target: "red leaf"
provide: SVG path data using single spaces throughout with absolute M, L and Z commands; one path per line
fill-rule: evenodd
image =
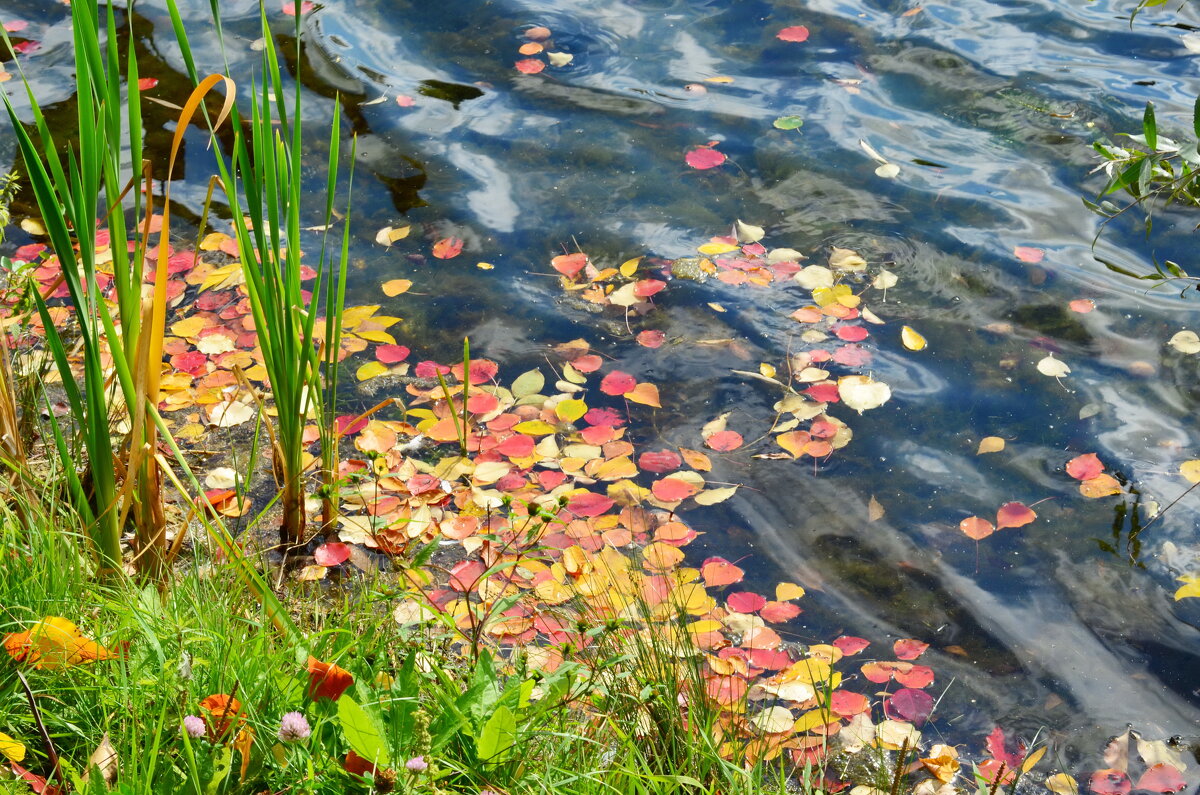
M 750 592 L 737 592 L 728 595 L 726 602 L 728 607 L 732 610 L 739 613 L 755 613 L 762 609 L 767 603 L 765 598 L 760 595 Z
M 894 677 L 897 682 L 906 687 L 915 688 L 923 688 L 934 682 L 934 673 L 932 669 L 926 666 L 918 665 L 913 665 L 906 671 L 902 671 L 898 670 L 894 673 Z
M 725 430 L 713 434 L 705 440 L 705 444 L 712 449 L 723 452 L 735 450 L 741 446 L 744 441 L 742 436 L 738 433 L 734 431 Z
M 990 521 L 976 516 L 971 516 L 961 521 L 959 526 L 961 531 L 969 537 L 975 540 L 980 540 L 992 534 L 996 529 Z
M 414 369 L 414 374 L 420 378 L 436 378 L 438 374 L 446 375 L 451 372 L 451 368 L 429 360 L 418 362 Z
M 859 653 L 868 647 L 871 643 L 867 640 L 859 637 L 849 636 L 842 636 L 833 641 L 833 645 L 840 650 L 845 655 L 849 656 Z
M 413 97 L 406 95 L 400 95 L 396 97 L 396 104 L 401 107 L 412 107 L 415 105 L 415 101 Z
M 643 330 L 637 334 L 636 341 L 642 346 L 653 349 L 657 349 L 663 345 L 666 337 L 664 332 L 659 330 Z
M 586 492 L 571 497 L 567 503 L 566 509 L 577 516 L 584 517 L 596 517 L 603 514 L 613 507 L 614 501 L 606 496 L 591 492 Z
M 402 345 L 382 344 L 376 347 L 375 351 L 376 359 L 382 363 L 390 364 L 402 361 L 408 357 L 410 353 L 410 349 Z
M 932 711 L 934 704 L 934 698 L 925 691 L 908 688 L 904 688 L 899 690 L 884 703 L 885 711 L 889 718 L 909 721 L 917 726 L 922 725 L 928 718 Z
M 198 376 L 206 372 L 207 356 L 199 351 L 191 351 L 189 352 L 175 355 L 170 357 L 170 362 L 173 367 L 180 371 L 194 376 Z
M 1010 502 L 1001 506 L 997 513 L 996 529 L 1022 527 L 1036 520 L 1037 516 L 1035 512 L 1020 502 Z
M 1066 465 L 1066 472 L 1073 478 L 1083 481 L 1094 478 L 1103 472 L 1103 465 L 1094 452 L 1072 458 Z
M 454 237 L 439 239 L 434 245 L 432 253 L 435 258 L 442 259 L 449 259 L 458 255 L 462 250 L 464 244 L 462 239 Z
M 600 385 L 600 390 L 604 393 L 613 396 L 618 396 L 623 395 L 633 390 L 637 385 L 636 379 L 632 376 L 621 371 L 613 371 L 604 377 Z
M 331 567 L 339 565 L 349 559 L 351 550 L 348 544 L 338 542 L 324 543 L 314 551 L 314 559 L 317 564 L 322 566 Z
M 663 451 L 642 453 L 638 459 L 638 467 L 646 472 L 661 473 L 673 471 L 682 464 L 682 459 L 676 452 L 663 450 Z
M 525 74 L 535 74 L 545 70 L 545 63 L 539 60 L 530 58 L 520 60 L 515 63 L 515 68 L 519 71 Z
M 1100 769 L 1092 773 L 1089 782 L 1090 789 L 1098 795 L 1128 795 L 1132 788 L 1129 778 L 1125 772 L 1115 769 Z
M 693 484 L 678 478 L 668 477 L 653 482 L 651 489 L 656 498 L 664 502 L 676 502 L 690 497 L 699 492 L 700 488 Z
M 777 38 L 783 41 L 792 42 L 803 42 L 808 39 L 810 32 L 807 26 L 792 26 L 784 28 L 777 33 Z
M 802 613 L 801 609 L 797 606 L 788 602 L 768 601 L 758 613 L 765 621 L 775 623 L 789 621 Z
M 475 585 L 487 569 L 482 562 L 465 560 L 456 564 L 450 569 L 448 583 L 449 587 L 461 592 L 467 592 Z
M 869 336 L 869 332 L 865 327 L 859 326 L 854 326 L 840 325 L 834 329 L 835 335 L 840 339 L 847 342 L 857 342 L 861 341 Z
M 28 26 L 28 22 L 23 20 L 15 20 L 13 21 L 5 22 L 3 26 L 6 31 L 12 33 L 23 31 Z
M 636 282 L 634 289 L 634 293 L 637 297 L 646 298 L 650 297 L 656 294 L 666 287 L 666 282 L 656 279 L 644 279 Z
M 530 456 L 533 454 L 536 444 L 532 437 L 521 434 L 517 434 L 506 439 L 499 444 L 494 450 L 505 456 L 516 458 L 522 458 Z
M 842 717 L 848 717 L 865 712 L 870 708 L 870 703 L 865 695 L 846 690 L 836 690 L 830 698 L 830 708 L 833 713 Z
M 901 660 L 912 660 L 918 658 L 930 645 L 915 639 L 901 639 L 894 642 L 893 648 L 897 658 Z
M 1178 770 L 1169 764 L 1159 763 L 1148 768 L 1139 779 L 1135 787 L 1139 790 L 1146 790 L 1158 793 L 1173 793 L 1178 792 L 1186 788 L 1186 782 Z
M 157 78 L 149 77 L 145 78 L 141 78 L 137 81 L 139 90 L 145 91 L 154 88 L 159 82 Z
M 1042 261 L 1045 254 L 1044 250 L 1038 248 L 1022 246 L 1016 246 L 1013 251 L 1014 255 L 1021 261 L 1029 263 L 1037 263 Z
M 1095 309 L 1095 301 L 1091 299 L 1076 299 L 1069 302 L 1069 308 L 1076 313 L 1089 313 Z
M 27 782 L 34 793 L 41 795 L 60 795 L 61 791 L 58 787 L 49 784 L 45 778 L 29 771 L 14 762 L 10 762 L 11 769 L 17 777 Z
M 1018 742 L 1015 751 L 1010 752 L 1004 731 L 998 725 L 988 736 L 986 742 L 987 749 L 994 759 L 1004 764 L 1009 769 L 1018 769 L 1025 758 L 1025 746 Z
M 554 257 L 551 262 L 553 268 L 568 278 L 573 278 L 588 265 L 588 258 L 586 254 L 582 253 L 573 253 Z
M 707 147 L 699 147 L 689 151 L 685 157 L 687 164 L 692 167 L 699 170 L 706 170 L 719 166 L 725 162 L 726 158 L 724 154 L 713 148 Z

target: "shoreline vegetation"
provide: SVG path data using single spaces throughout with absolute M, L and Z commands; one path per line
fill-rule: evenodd
M 352 200 L 344 162 L 354 162 L 335 115 L 324 165 L 326 191 L 315 212 L 303 189 L 300 86 L 291 95 L 265 9 L 260 72 L 251 77 L 198 72 L 177 7 L 167 2 L 194 93 L 180 106 L 168 163 L 143 162 L 142 78 L 120 9 L 72 0 L 78 134 L 65 141 L 29 92 L 32 125 L 7 101 L 24 168 L 5 184 L 33 195 L 41 216 L 22 220 L 42 240 L 5 257 L 4 344 L 0 351 L 0 449 L 6 478 L 1 510 L 0 788 L 7 792 L 154 793 L 785 793 L 888 795 L 1181 792 L 1194 765 L 1186 746 L 1126 730 L 1110 743 L 1098 770 L 1061 758 L 1052 743 L 998 725 L 967 748 L 941 742 L 936 707 L 945 690 L 920 638 L 881 644 L 846 635 L 806 645 L 784 640 L 804 605 L 805 587 L 783 581 L 764 594 L 741 588 L 746 573 L 733 561 L 687 554 L 697 533 L 676 510 L 723 503 L 740 487 L 710 479 L 714 456 L 759 442 L 781 459 L 820 459 L 852 442 L 852 427 L 833 410 L 869 411 L 887 402 L 891 390 L 871 377 L 861 342 L 876 319 L 865 300 L 896 285 L 896 276 L 843 248 L 825 265 L 802 266 L 799 251 L 765 246 L 763 229 L 743 222 L 700 247 L 703 256 L 652 271 L 641 257 L 607 267 L 576 251 L 551 260 L 564 293 L 630 321 L 675 279 L 796 280 L 812 297 L 792 318 L 839 347 L 795 356 L 786 375 L 765 367 L 747 374 L 780 389 L 777 421 L 753 442 L 716 416 L 694 449 L 640 445 L 636 430 L 664 400 L 657 386 L 614 368 L 580 339 L 549 348 L 546 367 L 513 374 L 464 348 L 459 362 L 407 361 L 418 341 L 396 338 L 385 306 L 345 306 Z M 175 222 L 169 190 L 183 137 L 208 130 L 214 171 L 199 224 Z M 1034 521 L 1033 507 L 1007 502 L 992 520 L 971 516 L 961 529 L 975 540 Z M 386 383 L 390 393 L 363 412 L 338 414 L 339 380 Z M 1082 461 L 1073 473 L 1089 498 L 1108 494 L 1100 462 Z M 712 145 L 688 153 L 692 168 L 718 167 L 725 156 Z M 436 259 L 456 257 L 463 241 L 444 237 L 432 247 Z M 293 6 L 296 63 L 307 4 Z M 209 444 L 227 447 L 225 466 L 208 467 Z M 413 285 L 396 278 L 381 286 L 390 301 Z M 904 346 L 920 351 L 926 340 L 905 326 Z M 662 332 L 640 331 L 639 345 L 662 346 Z M 386 228 L 387 245 L 408 232 Z

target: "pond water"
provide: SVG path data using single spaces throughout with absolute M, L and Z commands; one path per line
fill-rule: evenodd
M 1148 11 L 1130 30 L 1126 0 L 970 0 L 921 4 L 876 0 L 594 0 L 394 1 L 349 0 L 323 4 L 303 22 L 305 113 L 318 131 L 338 101 L 359 139 L 354 204 L 355 303 L 384 303 L 422 359 L 450 360 L 467 334 L 474 350 L 514 374 L 543 363 L 544 346 L 582 337 L 628 372 L 661 386 L 664 408 L 637 432 L 643 442 L 700 447 L 700 425 L 722 413 L 749 440 L 767 431 L 777 390 L 731 371 L 783 364 L 803 329 L 787 315 L 807 301 L 790 285 L 764 289 L 679 281 L 632 330 L 661 329 L 669 342 L 655 351 L 635 344 L 622 317 L 564 299 L 549 258 L 580 246 L 596 261 L 614 265 L 632 257 L 683 258 L 739 218 L 766 228 L 768 246 L 792 246 L 824 265 L 831 245 L 854 249 L 898 274 L 899 283 L 871 305 L 889 324 L 872 329 L 870 371 L 894 391 L 888 404 L 862 415 L 836 410 L 854 431 L 854 442 L 821 464 L 719 455 L 712 479 L 746 484 L 731 501 L 684 516 L 705 535 L 692 549 L 742 560 L 760 589 L 788 579 L 809 588 L 792 640 L 822 643 L 844 632 L 882 641 L 911 636 L 933 644 L 926 657 L 945 689 L 934 724 L 947 738 L 976 744 L 998 723 L 1029 738 L 1041 727 L 1089 752 L 1130 723 L 1150 737 L 1200 734 L 1200 599 L 1174 602 L 1175 576 L 1200 568 L 1196 494 L 1147 527 L 1154 504 L 1168 505 L 1187 488 L 1178 464 L 1200 454 L 1198 363 L 1164 344 L 1178 329 L 1196 326 L 1200 301 L 1110 272 L 1094 255 L 1145 271 L 1154 256 L 1193 262 L 1195 215 L 1163 213 L 1148 241 L 1135 217 L 1112 225 L 1092 250 L 1099 220 L 1080 203 L 1099 188 L 1088 143 L 1117 130 L 1132 130 L 1146 100 L 1155 101 L 1161 129 L 1189 128 L 1200 64 L 1180 40 L 1186 29 L 1158 23 L 1198 23 L 1194 9 Z M 28 66 L 45 100 L 69 98 L 70 39 L 64 12 L 56 4 L 4 1 L 4 17 L 37 20 L 21 35 L 42 42 Z M 167 15 L 158 1 L 136 4 L 144 73 L 160 79 L 159 97 L 180 102 L 185 86 Z M 1012 500 L 1037 504 L 1037 522 L 975 542 L 960 533 L 958 522 Z M 1069 458 L 1090 451 L 1129 487 L 1129 496 L 1086 500 L 1062 468 Z M 256 60 L 257 4 L 222 2 L 234 72 L 248 75 Z M 526 29 L 550 27 L 555 48 L 575 56 L 569 64 L 526 76 L 514 68 Z M 221 63 L 204 1 L 183 4 L 198 57 L 209 69 Z M 684 153 L 714 140 L 730 160 L 710 171 L 688 168 Z M 462 256 L 445 261 L 428 258 L 430 242 L 449 234 L 467 241 Z M 183 207 L 198 215 L 206 186 L 198 179 L 173 188 Z M 415 232 L 388 250 L 373 243 L 376 229 L 407 222 Z M 878 176 L 860 138 L 901 169 L 893 180 Z M 1049 351 L 1072 369 L 1060 382 L 1034 369 Z M 189 140 L 187 172 L 208 175 L 199 133 Z M 396 276 L 414 280 L 412 293 L 387 300 L 377 285 Z M 171 111 L 150 110 L 153 145 L 165 145 Z M 900 325 L 916 327 L 930 345 L 917 353 L 900 345 Z M 775 33 L 794 24 L 810 28 L 807 42 L 784 42 Z M 984 436 L 1004 437 L 1005 451 L 975 455 Z M 799 130 L 777 130 L 771 122 L 787 114 L 804 118 Z M 1040 263 L 1019 260 L 1017 246 L 1044 250 Z M 1087 315 L 1067 308 L 1075 298 L 1096 301 Z M 286 41 L 291 19 L 278 14 L 276 30 Z M 872 497 L 886 514 L 868 522 Z

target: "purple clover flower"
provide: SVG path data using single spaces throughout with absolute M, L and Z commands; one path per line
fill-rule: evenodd
M 406 769 L 413 772 L 423 772 L 428 769 L 428 764 L 423 755 L 419 755 L 408 760 L 405 764 Z
M 278 737 L 281 741 L 289 743 L 307 739 L 311 734 L 311 728 L 304 715 L 299 712 L 293 711 L 283 715 L 278 733 Z
M 187 715 L 183 720 L 183 726 L 189 737 L 194 738 L 203 738 L 206 734 L 206 727 L 204 722 L 200 717 L 193 715 Z

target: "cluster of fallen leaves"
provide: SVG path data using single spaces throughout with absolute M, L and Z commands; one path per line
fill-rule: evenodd
M 827 412 L 838 402 L 860 413 L 880 406 L 892 397 L 890 387 L 871 376 L 870 325 L 882 326 L 886 322 L 863 304 L 863 293 L 871 289 L 883 293 L 897 284 L 896 274 L 882 267 L 869 274 L 868 262 L 855 251 L 834 247 L 826 265 L 802 265 L 805 256 L 791 247 L 768 248 L 761 242 L 766 234 L 761 227 L 738 221 L 730 234 L 714 237 L 697 247 L 698 256 L 669 263 L 655 262 L 648 273 L 644 257 L 627 260 L 618 266 L 599 265 L 583 252 L 559 255 L 551 260 L 551 267 L 560 274 L 563 289 L 581 300 L 604 307 L 616 307 L 624 312 L 627 329 L 633 334 L 629 318 L 646 318 L 668 294 L 673 279 L 716 280 L 730 287 L 800 290 L 809 302 L 789 314 L 802 328 L 798 338 L 804 347 L 787 358 L 785 375 L 775 366 L 764 362 L 757 372 L 734 369 L 733 373 L 782 389 L 783 397 L 775 403 L 777 419 L 769 430 L 784 453 L 757 453 L 764 458 L 824 458 L 849 442 L 853 433 L 845 423 Z M 724 453 L 742 447 L 742 437 L 732 440 L 724 426 L 729 415 L 721 415 L 702 431 L 707 446 Z M 917 331 L 905 325 L 899 332 L 902 345 L 913 352 L 923 350 L 928 343 Z M 655 329 L 643 329 L 634 336 L 639 344 L 656 349 L 665 342 L 665 334 Z M 725 311 L 721 303 L 711 302 L 714 311 Z
M 531 75 L 542 72 L 548 64 L 553 67 L 560 68 L 569 65 L 574 59 L 574 55 L 556 48 L 554 44 L 552 31 L 544 26 L 533 26 L 524 30 L 523 37 L 526 41 L 519 46 L 518 51 L 522 57 L 514 65 L 518 72 Z M 544 62 L 540 56 L 545 56 Z

